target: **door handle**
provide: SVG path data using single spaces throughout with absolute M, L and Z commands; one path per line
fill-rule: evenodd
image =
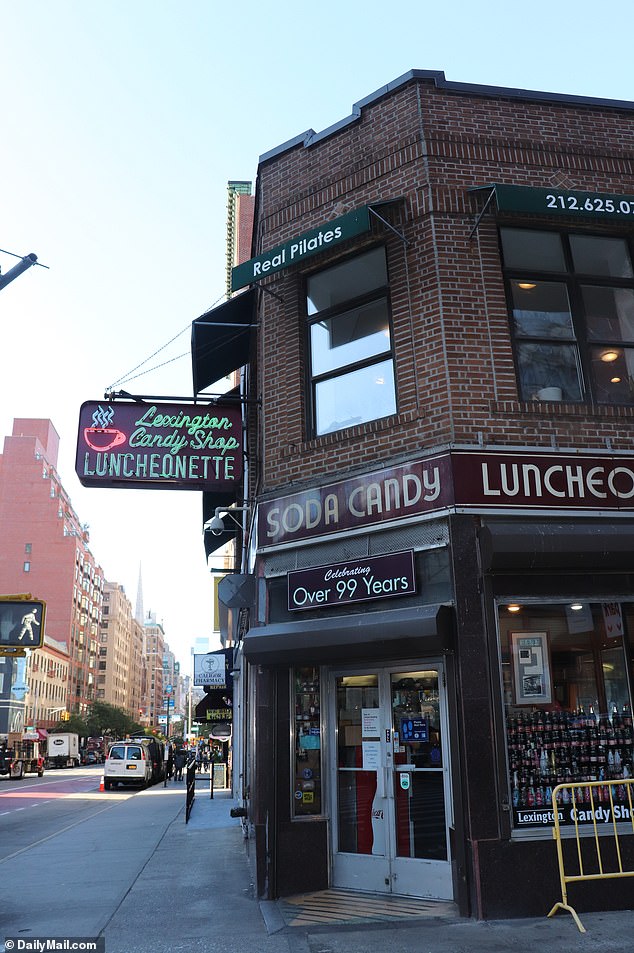
M 385 773 L 386 769 L 382 766 L 377 767 L 377 785 L 376 796 L 380 798 L 386 798 L 386 792 Z

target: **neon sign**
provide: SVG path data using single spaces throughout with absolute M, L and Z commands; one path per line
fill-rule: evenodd
M 83 486 L 172 489 L 230 490 L 242 479 L 242 426 L 240 409 L 233 405 L 218 403 L 213 405 L 154 403 L 86 402 L 81 405 L 76 458 L 76 473 Z

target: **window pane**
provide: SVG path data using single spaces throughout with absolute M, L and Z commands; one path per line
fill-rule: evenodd
M 512 281 L 513 314 L 516 335 L 526 337 L 546 337 L 574 339 L 571 313 L 566 284 L 551 282 L 537 282 L 521 279 Z
M 592 286 L 582 286 L 582 292 L 587 321 L 588 335 L 589 340 L 612 340 L 616 342 L 634 342 L 634 290 L 627 288 L 615 288 Z
M 633 275 L 631 262 L 626 243 L 623 239 L 581 235 L 570 235 L 570 243 L 575 269 L 579 273 L 627 278 Z
M 369 292 L 387 285 L 387 273 L 384 248 L 380 247 L 348 261 L 325 270 L 307 280 L 308 315 L 317 313 L 358 297 Z
M 591 781 L 615 782 L 633 776 L 632 713 L 624 635 L 634 622 L 631 603 L 587 603 L 582 598 L 562 604 L 520 605 L 518 612 L 511 613 L 507 606 L 499 606 L 499 619 L 510 788 L 514 827 L 551 827 L 552 821 L 547 812 L 534 809 L 551 807 L 553 790 L 559 784 L 580 784 Z M 611 793 L 594 788 L 594 803 L 602 801 L 607 816 L 612 806 L 626 802 L 627 792 L 615 784 Z M 575 824 L 575 807 L 567 791 L 557 797 L 561 825 Z M 593 815 L 585 809 L 576 820 L 592 825 Z M 589 804 L 589 792 L 577 788 L 580 803 Z
M 532 269 L 538 271 L 552 271 L 562 272 L 566 270 L 560 236 L 552 232 L 505 228 L 501 230 L 502 245 L 505 267 L 510 268 Z
M 355 363 L 390 350 L 390 335 L 386 300 L 382 299 L 314 324 L 311 327 L 312 374 L 317 376 L 334 369 Z
M 634 404 L 634 349 L 628 348 L 607 347 L 591 348 L 590 353 L 592 374 L 597 402 L 613 404 Z
M 569 400 L 573 401 L 582 399 L 576 347 L 572 345 L 547 344 L 526 342 L 518 345 L 518 362 L 520 381 L 520 391 L 522 400 Z
M 396 413 L 396 402 L 392 361 L 385 361 L 316 384 L 316 434 L 324 434 Z

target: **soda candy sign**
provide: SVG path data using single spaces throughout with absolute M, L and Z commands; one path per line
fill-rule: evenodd
M 288 572 L 288 610 L 301 610 L 412 594 L 416 592 L 413 551 L 406 551 L 380 556 Z
M 373 472 L 325 486 L 299 492 L 274 501 L 261 503 L 258 508 L 259 538 L 263 546 L 309 538 L 329 533 L 347 530 L 411 516 L 434 513 L 447 507 L 453 500 L 449 453 Z
M 242 427 L 239 407 L 218 402 L 214 405 L 104 402 L 86 402 L 81 405 L 76 460 L 76 473 L 83 486 L 155 488 L 168 489 L 231 490 L 242 477 Z
M 453 511 L 478 513 L 509 510 L 578 512 L 589 516 L 604 510 L 628 514 L 634 511 L 634 457 L 616 454 L 596 455 L 546 452 L 495 452 L 471 450 L 452 450 L 437 455 L 353 477 L 334 483 L 307 489 L 273 500 L 260 502 L 258 506 L 258 537 L 261 548 L 417 517 L 433 517 Z

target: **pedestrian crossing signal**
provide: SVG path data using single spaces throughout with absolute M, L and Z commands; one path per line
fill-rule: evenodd
M 33 600 L 30 594 L 22 595 L 0 596 L 0 654 L 21 654 L 14 651 L 41 647 L 44 639 L 46 605 L 42 600 Z

